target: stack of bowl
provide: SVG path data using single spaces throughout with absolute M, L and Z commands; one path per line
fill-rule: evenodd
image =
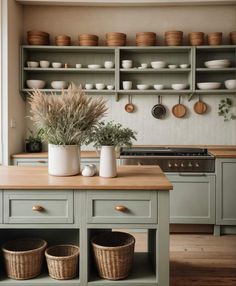
M 230 39 L 230 43 L 234 45 L 236 45 L 236 31 L 232 31 L 234 32 L 230 32 L 229 37 Z
M 190 45 L 194 46 L 203 45 L 204 43 L 204 33 L 202 32 L 192 32 L 190 33 L 189 34 L 189 41 Z
M 136 45 L 139 46 L 155 46 L 156 44 L 156 33 L 152 32 L 138 32 L 140 33 L 136 33 Z
M 29 45 L 49 45 L 50 41 L 49 34 L 47 32 L 39 31 L 28 31 L 27 34 L 27 41 Z
M 165 33 L 165 44 L 168 46 L 178 46 L 182 45 L 183 39 L 183 32 L 181 31 L 168 31 L 166 32 Z
M 117 32 L 108 32 L 110 33 L 106 33 L 106 42 L 107 46 L 125 46 L 126 44 L 126 34 Z
M 80 35 L 79 36 L 79 42 L 80 46 L 98 46 L 98 41 L 99 39 L 97 35 L 87 34 L 82 34 Z
M 222 43 L 222 32 L 212 32 L 214 33 L 209 33 L 208 36 L 208 44 L 211 45 L 221 45 Z
M 60 36 L 56 36 L 55 39 L 55 44 L 58 46 L 67 46 L 71 45 L 71 38 L 69 36 L 65 35 L 58 35 Z

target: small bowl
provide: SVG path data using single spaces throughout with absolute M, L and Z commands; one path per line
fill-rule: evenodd
M 45 60 L 41 60 L 40 63 L 40 67 L 43 68 L 48 68 L 50 66 L 50 62 Z
M 87 68 L 92 69 L 100 69 L 102 66 L 98 64 L 91 64 L 87 66 L 89 67 Z
M 39 63 L 35 61 L 27 61 L 27 67 L 31 68 L 35 68 L 39 67 Z
M 105 88 L 105 84 L 103 83 L 96 83 L 96 85 L 95 86 L 97 90 L 103 90 Z
M 165 68 L 166 64 L 164 61 L 153 61 L 155 62 L 151 62 L 151 67 L 154 69 L 158 69 Z
M 236 80 L 234 79 L 230 79 L 232 80 L 226 80 L 224 83 L 226 88 L 231 90 L 236 89 Z
M 187 84 L 179 83 L 175 83 L 171 85 L 172 89 L 177 90 L 183 90 L 187 88 Z
M 106 69 L 110 69 L 114 67 L 114 62 L 110 61 L 106 61 L 104 62 L 104 66 Z
M 126 69 L 132 68 L 132 61 L 130 60 L 122 60 L 122 66 L 125 70 Z
M 168 68 L 171 69 L 176 69 L 177 67 L 177 65 L 173 64 L 168 65 Z
M 149 87 L 149 85 L 145 84 L 138 84 L 137 87 L 138 90 L 147 90 Z
M 55 89 L 63 89 L 67 88 L 68 84 L 66 81 L 52 81 L 51 84 L 52 88 Z
M 180 68 L 181 68 L 183 69 L 188 68 L 189 64 L 180 64 L 180 66 L 179 64 Z
M 34 89 L 41 89 L 45 87 L 46 83 L 45 81 L 41 80 L 27 80 L 26 83 L 29 88 Z
M 197 87 L 202 90 L 206 90 L 219 89 L 221 85 L 221 83 L 219 82 L 203 82 L 201 83 L 197 83 Z
M 52 65 L 53 68 L 61 68 L 62 67 L 62 63 L 58 62 L 53 62 Z
M 143 69 L 148 68 L 148 64 L 146 63 L 141 63 L 141 68 L 145 68 Z
M 85 85 L 85 89 L 88 90 L 92 90 L 94 87 L 95 86 L 91 83 L 86 83 Z
M 114 89 L 114 85 L 107 85 L 107 89 L 109 90 L 113 90 Z
M 155 90 L 160 90 L 164 89 L 164 85 L 162 84 L 155 84 L 154 87 Z
M 82 64 L 79 63 L 74 66 L 78 69 L 81 68 L 82 68 Z

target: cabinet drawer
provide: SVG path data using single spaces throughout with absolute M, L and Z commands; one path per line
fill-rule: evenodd
M 53 223 L 73 223 L 73 191 L 44 191 L 46 190 L 38 191 L 4 191 L 4 223 L 42 223 L 46 224 Z
M 157 223 L 157 193 L 154 191 L 113 191 L 112 193 L 107 191 L 89 191 L 87 195 L 87 219 L 89 223 Z

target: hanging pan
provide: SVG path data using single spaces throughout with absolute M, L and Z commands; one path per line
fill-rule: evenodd
M 153 107 L 151 112 L 152 112 L 153 117 L 155 117 L 157 119 L 163 119 L 166 114 L 166 110 L 165 106 L 161 104 L 161 97 L 159 94 L 158 99 L 158 104 L 157 104 Z
M 183 118 L 186 114 L 187 113 L 187 109 L 185 105 L 181 104 L 181 96 L 179 96 L 179 103 L 173 106 L 172 111 L 173 115 L 178 118 Z
M 202 114 L 206 113 L 207 109 L 207 104 L 201 100 L 200 96 L 199 95 L 199 99 L 194 105 L 194 111 L 198 114 Z
M 134 104 L 132 102 L 132 96 L 130 95 L 128 95 L 128 102 L 125 106 L 125 111 L 129 113 L 130 113 L 134 112 L 135 108 Z

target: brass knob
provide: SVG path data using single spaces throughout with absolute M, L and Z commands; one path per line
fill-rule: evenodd
M 43 212 L 44 211 L 44 207 L 43 207 L 39 205 L 33 205 L 32 210 L 33 211 Z
M 124 212 L 128 209 L 124 206 L 116 206 L 115 209 L 117 211 Z

